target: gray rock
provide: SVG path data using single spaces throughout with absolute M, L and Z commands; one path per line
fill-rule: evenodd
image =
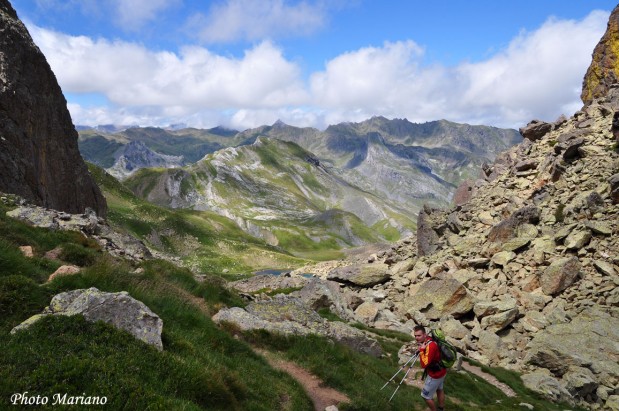
M 531 390 L 538 393 L 555 402 L 566 402 L 572 404 L 575 402 L 569 392 L 560 384 L 558 380 L 545 370 L 537 370 L 531 373 L 522 375 L 522 380 L 525 386 Z
M 555 260 L 551 264 L 540 276 L 540 282 L 543 292 L 548 295 L 555 295 L 566 289 L 569 286 L 579 277 L 581 266 L 577 257 L 566 257 Z
M 478 348 L 484 355 L 492 361 L 498 361 L 501 355 L 503 349 L 503 345 L 499 336 L 495 333 L 491 331 L 485 330 L 481 330 L 479 333 Z
M 516 318 L 519 312 L 517 308 L 515 308 L 510 310 L 501 312 L 496 314 L 484 317 L 481 321 L 481 327 L 488 330 L 492 331 L 497 332 L 503 329 L 513 322 Z
M 14 328 L 11 333 L 16 332 L 29 326 L 42 317 L 48 315 L 61 315 L 70 316 L 80 314 L 89 322 L 103 321 L 128 332 L 137 338 L 162 350 L 161 334 L 163 325 L 163 321 L 144 304 L 133 298 L 126 292 L 112 293 L 102 292 L 95 288 L 81 289 L 62 293 L 54 296 L 49 306 L 44 311 L 42 315 L 38 315 L 34 320 L 30 319 Z
M 563 381 L 566 389 L 575 397 L 579 397 L 584 398 L 588 395 L 595 392 L 599 385 L 595 379 L 595 377 L 589 369 L 581 367 L 571 367 L 563 377 Z
M 595 221 L 587 221 L 586 223 L 585 221 L 585 226 L 589 229 L 595 234 L 599 234 L 601 235 L 608 236 L 612 235 L 612 229 L 607 223 Z
M 610 395 L 605 403 L 605 409 L 609 411 L 619 411 L 619 395 Z
M 438 248 L 439 237 L 432 225 L 431 218 L 431 214 L 436 211 L 428 207 L 424 207 L 418 214 L 417 225 L 417 234 L 418 256 L 425 256 L 433 254 Z
M 447 315 L 452 315 L 457 318 L 471 311 L 474 304 L 474 298 L 462 284 L 447 274 L 440 274 L 435 277 L 429 279 L 420 284 L 419 288 L 415 294 L 409 299 L 405 301 L 408 312 L 419 311 L 423 313 L 429 319 L 438 319 Z
M 494 254 L 491 260 L 495 265 L 498 265 L 503 267 L 506 265 L 516 257 L 516 254 L 512 251 L 504 251 Z M 528 244 L 528 239 L 527 242 Z
M 504 220 L 492 227 L 488 235 L 488 240 L 491 242 L 499 242 L 501 243 L 516 236 L 516 230 L 520 225 L 527 224 L 536 224 L 540 221 L 541 212 L 539 208 L 531 205 L 522 208 L 513 213 L 508 219 Z
M 473 311 L 478 318 L 481 318 L 499 313 L 513 310 L 517 308 L 517 302 L 512 299 L 507 300 L 499 301 L 488 301 L 486 300 L 478 301 L 475 303 Z
M 347 291 L 342 290 L 339 284 L 333 281 L 323 280 L 316 278 L 312 278 L 299 292 L 295 294 L 298 298 L 311 308 L 316 311 L 322 308 L 327 308 L 341 318 L 348 320 L 352 320 L 354 315 L 349 307 L 348 300 L 346 296 Z
M 301 276 L 263 275 L 256 275 L 247 279 L 227 283 L 229 287 L 241 292 L 248 293 L 254 293 L 261 290 L 270 291 L 281 289 L 302 287 L 309 283 L 310 279 Z
M 619 173 L 617 173 L 610 177 L 608 181 L 610 185 L 611 189 L 611 200 L 613 204 L 619 204 Z
M 518 171 L 526 171 L 531 170 L 536 168 L 538 164 L 538 161 L 531 159 L 526 159 L 528 160 L 523 160 L 515 164 L 514 168 Z
M 597 309 L 587 309 L 567 323 L 553 324 L 545 328 L 543 333 L 537 333 L 527 347 L 527 354 L 524 359 L 525 363 L 531 364 L 550 370 L 555 376 L 563 376 L 573 366 L 590 368 L 596 375 L 603 374 L 616 381 L 619 377 L 619 319 Z
M 532 120 L 524 127 L 520 127 L 519 131 L 523 137 L 531 141 L 536 141 L 540 139 L 545 135 L 552 130 L 554 124 L 549 123 L 539 120 Z
M 356 351 L 378 357 L 383 353 L 377 341 L 367 336 L 361 331 L 341 322 L 330 322 L 325 320 L 308 307 L 298 298 L 283 295 L 267 301 L 252 302 L 244 309 L 238 307 L 224 308 L 212 317 L 216 323 L 228 322 L 234 324 L 243 331 L 261 329 L 276 333 L 287 335 L 305 335 L 314 334 L 323 336 L 348 346 Z
M 383 283 L 389 280 L 391 276 L 387 265 L 380 263 L 375 263 L 373 264 L 357 264 L 336 268 L 328 274 L 327 279 L 343 283 L 350 283 L 362 287 L 371 287 L 375 285 Z
M 612 264 L 610 264 L 604 261 L 598 260 L 594 260 L 593 263 L 595 268 L 602 274 L 609 276 L 614 276 L 616 272 Z
M 578 250 L 582 248 L 588 244 L 593 236 L 589 230 L 577 230 L 570 233 L 567 237 L 564 242 L 565 246 L 568 250 Z
M 51 69 L 44 56 L 32 40 L 27 30 L 8 1 L 0 1 L 0 55 L 2 59 L 0 66 L 0 137 L 0 191 L 19 195 L 40 206 L 73 213 L 82 213 L 88 206 L 96 211 L 98 215 L 104 217 L 107 212 L 106 201 L 90 174 L 78 150 L 78 135 L 73 125 L 66 101 Z

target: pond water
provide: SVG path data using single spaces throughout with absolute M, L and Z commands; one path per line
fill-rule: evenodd
M 266 270 L 262 270 L 254 272 L 254 275 L 273 275 L 278 276 L 283 274 L 288 273 L 292 270 L 289 269 L 264 269 Z M 300 275 L 307 278 L 311 278 L 315 276 L 311 273 L 304 273 Z

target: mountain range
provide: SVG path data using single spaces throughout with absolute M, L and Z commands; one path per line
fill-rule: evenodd
M 453 123 L 445 120 L 416 124 L 404 119 L 389 120 L 383 117 L 374 117 L 363 122 L 332 125 L 325 130 L 294 127 L 280 122 L 240 132 L 219 127 L 207 130 L 191 129 L 129 128 L 113 133 L 102 131 L 110 128 L 80 128 L 79 148 L 85 159 L 103 167 L 111 174 L 126 181 L 136 194 L 157 204 L 171 207 L 215 211 L 234 220 L 246 231 L 273 244 L 303 243 L 308 248 L 315 248 L 315 242 L 341 247 L 353 246 L 375 241 L 394 240 L 410 234 L 415 227 L 415 218 L 424 202 L 440 207 L 449 204 L 456 188 L 463 180 L 476 178 L 482 164 L 492 162 L 497 154 L 521 140 L 520 134 L 515 130 Z

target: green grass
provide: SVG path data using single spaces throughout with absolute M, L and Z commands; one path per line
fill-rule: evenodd
M 0 409 L 9 409 L 8 400 L 13 393 L 26 391 L 38 395 L 57 394 L 107 396 L 109 409 L 180 410 L 313 410 L 311 402 L 298 383 L 285 373 L 275 370 L 260 356 L 254 353 L 251 345 L 267 349 L 304 367 L 322 379 L 326 385 L 340 390 L 351 398 L 351 404 L 340 406 L 341 410 L 424 410 L 424 405 L 416 388 L 403 385 L 391 403 L 387 400 L 395 388 L 394 383 L 381 392 L 380 388 L 397 370 L 396 358 L 399 347 L 411 337 L 400 333 L 357 327 L 374 333 L 387 355 L 381 358 L 366 356 L 317 336 L 301 337 L 285 337 L 262 332 L 240 333 L 230 327 L 217 327 L 210 318 L 219 308 L 245 305 L 239 296 L 223 287 L 223 279 L 207 275 L 204 282 L 197 282 L 190 271 L 165 261 L 155 260 L 134 264 L 97 251 L 95 246 L 80 235 L 33 228 L 5 216 L 6 207 L 0 204 L 0 226 L 11 229 L 0 231 L 0 343 L 3 350 L 0 359 Z M 45 318 L 26 330 L 10 335 L 9 330 L 48 305 L 53 295 L 66 290 L 95 287 L 108 292 L 125 291 L 145 304 L 162 318 L 164 351 L 160 352 L 126 333 L 103 323 L 88 323 L 81 316 Z M 496 389 L 471 374 L 451 372 L 446 382 L 449 410 L 520 410 L 519 402 L 532 403 L 537 409 L 560 410 L 566 407 L 548 403 L 526 389 L 516 374 L 505 370 L 483 368 L 511 386 L 520 396 L 509 400 Z M 50 283 L 43 283 L 55 266 L 40 256 L 43 252 L 59 246 L 74 258 L 90 263 L 79 274 L 57 278 Z M 18 245 L 34 245 L 38 256 L 32 259 L 24 257 L 17 249 Z
M 140 264 L 143 273 L 134 273 L 135 266 L 99 253 L 92 264 L 76 275 L 59 278 L 44 285 L 40 273 L 26 269 L 15 276 L 2 269 L 0 279 L 0 346 L 4 347 L 0 360 L 0 409 L 7 409 L 10 396 L 14 393 L 26 391 L 43 396 L 66 392 L 70 395 L 94 395 L 107 397 L 109 409 L 190 410 L 208 409 L 219 410 L 270 410 L 274 409 L 311 410 L 311 402 L 298 384 L 287 375 L 273 369 L 245 343 L 236 340 L 215 325 L 210 318 L 220 307 L 243 305 L 239 297 L 222 286 L 221 278 L 207 277 L 204 282 L 198 283 L 189 271 L 158 259 Z M 41 312 L 57 292 L 92 287 L 111 292 L 124 291 L 143 302 L 163 319 L 164 329 L 162 337 L 165 350 L 160 352 L 124 332 L 102 323 L 87 323 L 82 316 L 45 318 L 26 330 L 10 335 L 8 331 L 31 315 Z M 30 260 L 17 251 L 17 246 L 2 237 L 5 247 L 0 249 L 0 261 L 10 261 L 27 268 Z M 32 242 L 62 243 L 68 249 L 63 233 L 45 233 L 40 230 L 32 230 L 30 238 Z M 3 211 L 0 221 L 7 222 Z
M 212 212 L 188 210 L 175 210 L 157 206 L 138 198 L 124 185 L 97 167 L 90 165 L 91 172 L 102 189 L 108 201 L 108 222 L 119 231 L 125 231 L 144 241 L 152 248 L 181 257 L 187 265 L 202 273 L 226 276 L 226 272 L 233 274 L 246 274 L 260 269 L 275 268 L 293 268 L 305 264 L 308 260 L 290 255 L 282 249 L 270 246 L 263 241 L 244 232 L 231 220 Z M 142 169 L 139 173 L 157 173 L 149 169 Z

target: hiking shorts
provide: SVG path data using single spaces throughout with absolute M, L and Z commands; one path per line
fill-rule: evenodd
M 437 390 L 443 390 L 443 385 L 445 376 L 437 379 L 427 376 L 425 380 L 424 386 L 420 395 L 425 399 L 429 400 L 433 398 Z

